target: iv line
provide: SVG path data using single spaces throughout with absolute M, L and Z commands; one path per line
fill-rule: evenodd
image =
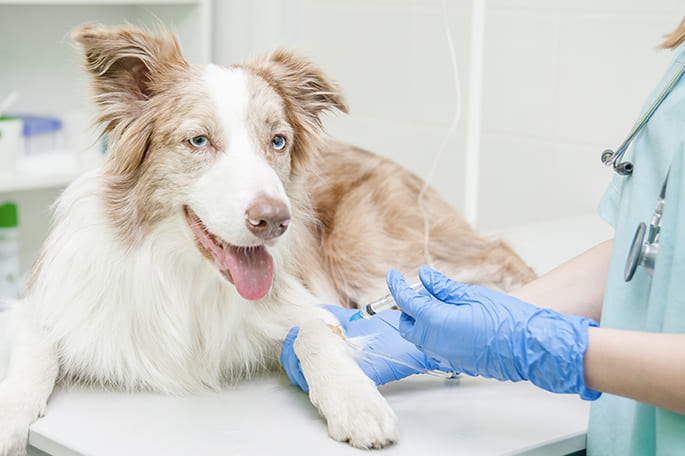
M 423 203 L 424 195 L 433 179 L 440 160 L 447 148 L 449 139 L 454 133 L 461 117 L 461 106 L 462 98 L 460 81 L 454 45 L 449 27 L 447 5 L 446 0 L 442 0 L 443 24 L 445 34 L 450 52 L 451 61 L 454 78 L 455 89 L 457 98 L 457 104 L 455 114 L 452 123 L 435 156 L 428 175 L 426 178 L 417 198 L 417 202 L 424 221 L 424 254 L 427 265 L 433 267 L 429 246 L 430 228 L 430 221 L 426 210 Z
M 352 342 L 351 340 L 345 339 L 348 346 L 352 348 L 357 352 L 364 356 L 372 356 L 389 361 L 393 363 L 407 367 L 424 374 L 445 378 L 454 378 L 457 374 L 450 372 L 446 372 L 438 370 L 431 370 L 426 368 L 393 358 L 391 355 L 379 352 L 375 350 L 365 350 Z
M 374 356 L 378 358 L 384 359 L 393 363 L 407 367 L 419 372 L 426 374 L 443 378 L 454 378 L 458 376 L 458 374 L 454 372 L 447 372 L 435 369 L 435 370 L 428 369 L 422 366 L 416 365 L 405 361 L 399 360 L 386 353 L 381 352 L 358 345 L 343 335 L 343 339 L 349 347 L 353 348 L 357 352 L 365 356 Z M 396 327 L 388 321 L 382 318 L 378 317 L 385 324 L 394 330 L 399 332 L 399 328 Z M 342 323 L 337 327 L 342 329 Z

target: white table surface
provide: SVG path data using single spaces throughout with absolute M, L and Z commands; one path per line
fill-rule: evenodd
M 284 375 L 275 374 L 271 377 L 250 380 L 218 393 L 178 397 L 155 394 L 131 394 L 88 390 L 80 388 L 56 391 L 49 401 L 47 415 L 32 425 L 29 440 L 31 446 L 57 456 L 88 455 L 259 455 L 263 454 L 296 455 L 352 455 L 361 451 L 328 438 L 325 422 L 310 403 L 306 394 L 290 384 Z M 488 379 L 464 377 L 452 380 L 420 375 L 386 385 L 380 389 L 398 416 L 401 436 L 399 442 L 382 451 L 383 455 L 457 454 L 473 455 L 536 454 L 560 455 L 583 449 L 590 404 L 572 395 L 556 395 L 539 389 L 528 383 L 502 383 Z

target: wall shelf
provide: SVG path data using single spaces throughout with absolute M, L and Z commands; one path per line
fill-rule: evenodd
M 66 153 L 57 153 L 49 156 L 25 159 L 18 163 L 16 169 L 8 170 L 0 170 L 0 194 L 5 193 L 18 192 L 42 189 L 65 187 L 82 174 L 98 166 L 101 162 L 101 158 L 95 157 L 78 162 Z
M 19 92 L 17 111 L 60 118 L 65 124 L 64 134 L 65 148 L 71 147 L 71 143 L 87 143 L 95 138 L 92 130 L 85 130 L 83 126 L 90 122 L 93 116 L 90 95 L 86 89 L 89 83 L 81 67 L 80 56 L 68 38 L 69 31 L 83 23 L 100 22 L 114 25 L 129 22 L 143 25 L 162 21 L 175 31 L 183 45 L 186 56 L 196 63 L 207 63 L 211 56 L 211 0 L 0 0 L 0 54 L 5 58 L 0 75 L 0 97 L 5 95 L 8 87 Z M 85 171 L 93 168 L 101 158 L 97 153 L 88 155 L 96 158 L 77 162 L 75 154 L 66 151 L 50 162 L 48 153 L 38 159 L 26 159 L 11 170 L 0 168 L 0 199 L 2 194 L 64 187 Z M 26 30 L 20 24 L 31 22 L 36 31 L 29 42 L 23 38 Z M 48 75 L 34 62 L 41 62 L 51 69 Z
M 162 23 L 177 35 L 189 62 L 199 64 L 209 63 L 212 56 L 212 0 L 0 0 L 0 54 L 3 59 L 0 65 L 0 99 L 15 89 L 20 95 L 12 110 L 17 113 L 34 114 L 59 118 L 64 122 L 63 150 L 59 153 L 45 154 L 20 159 L 15 169 L 0 168 L 0 202 L 11 201 L 17 204 L 19 211 L 20 269 L 27 272 L 36 257 L 49 230 L 51 217 L 50 208 L 64 187 L 102 162 L 102 154 L 97 150 L 87 149 L 97 142 L 97 131 L 85 130 L 92 120 L 94 108 L 88 91 L 89 81 L 82 67 L 81 54 L 69 38 L 70 32 L 83 23 L 102 23 L 112 25 L 129 23 L 155 29 Z

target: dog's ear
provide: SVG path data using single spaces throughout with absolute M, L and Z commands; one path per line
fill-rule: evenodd
M 109 170 L 116 174 L 124 174 L 131 171 L 140 164 L 145 152 L 151 130 L 150 121 L 146 123 L 144 114 L 146 102 L 154 96 L 162 75 L 171 70 L 187 66 L 175 37 L 168 31 L 153 34 L 132 26 L 120 27 L 112 27 L 101 25 L 84 25 L 72 33 L 72 39 L 81 45 L 85 56 L 85 67 L 92 77 L 95 99 L 99 109 L 99 121 L 103 127 L 103 134 L 110 134 L 110 140 L 126 143 L 127 154 L 119 154 L 109 163 L 114 167 Z
M 72 38 L 83 46 L 86 62 L 86 68 L 94 77 L 94 87 L 97 93 L 105 93 L 131 100 L 146 100 L 154 94 L 153 82 L 155 77 L 175 67 L 184 67 L 188 65 L 183 57 L 177 40 L 171 32 L 164 30 L 154 34 L 133 26 L 113 27 L 102 25 L 84 25 L 73 32 Z
M 324 72 L 305 58 L 291 51 L 280 49 L 253 64 L 260 75 L 273 85 L 287 101 L 291 102 L 309 116 L 311 121 L 320 126 L 320 114 L 324 111 L 336 109 L 346 113 L 349 111 L 346 102 L 337 84 L 327 77 Z
M 321 128 L 321 114 L 325 111 L 331 111 L 338 110 L 348 114 L 348 107 L 340 89 L 324 72 L 305 58 L 291 51 L 283 49 L 279 49 L 270 54 L 245 65 L 245 67 L 253 71 L 273 87 L 284 100 L 290 116 L 290 120 L 297 133 L 294 160 L 305 158 L 305 153 Z

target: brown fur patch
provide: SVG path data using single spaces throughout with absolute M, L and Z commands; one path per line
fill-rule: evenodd
M 293 168 L 305 168 L 313 154 L 317 152 L 319 148 L 318 140 L 322 125 L 320 116 L 324 110 L 339 110 L 346 113 L 348 108 L 343 96 L 336 83 L 331 80 L 318 68 L 306 59 L 294 53 L 281 49 L 265 57 L 258 59 L 241 66 L 267 82 L 280 96 L 284 100 L 289 122 L 295 132 L 292 156 Z
M 108 151 L 103 169 L 105 183 L 103 196 L 106 202 L 109 218 L 125 244 L 134 245 L 146 235 L 154 224 L 178 209 L 169 205 L 169 195 L 175 188 L 168 177 L 174 174 L 185 180 L 198 173 L 213 157 L 201 157 L 189 161 L 179 152 L 188 133 L 178 128 L 187 117 L 197 118 L 203 130 L 197 133 L 221 138 L 220 126 L 213 122 L 212 111 L 200 80 L 201 71 L 184 60 L 176 39 L 168 30 L 155 34 L 133 27 L 112 27 L 87 25 L 75 31 L 73 37 L 84 49 L 86 68 L 92 75 L 92 85 L 99 110 L 98 122 L 103 126 L 103 135 L 107 135 Z
M 334 334 L 338 335 L 340 338 L 345 339 L 345 338 L 340 328 L 339 327 L 328 324 L 327 325 L 331 330 Z
M 424 221 L 418 206 L 418 195 L 424 182 L 392 161 L 341 143 L 331 142 L 322 150 L 318 161 L 319 175 L 309 181 L 316 218 L 321 222 L 315 237 L 321 264 L 313 267 L 322 267 L 330 279 L 329 285 L 340 297 L 343 304 L 353 307 L 385 294 L 385 274 L 390 269 L 397 269 L 406 274 L 416 275 L 419 265 L 426 262 L 424 255 Z M 455 278 L 473 278 L 467 281 L 506 290 L 519 286 L 535 278 L 535 274 L 508 245 L 498 240 L 491 241 L 481 237 L 434 191 L 429 189 L 423 200 L 430 220 L 429 248 L 435 267 Z

